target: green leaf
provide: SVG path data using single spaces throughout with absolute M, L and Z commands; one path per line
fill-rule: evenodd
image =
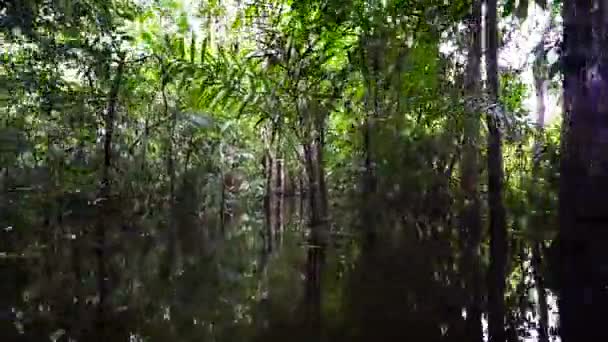
M 141 37 L 142 35 L 142 39 L 147 45 L 152 46 L 154 42 L 154 40 L 152 34 L 148 32 L 142 32 Z
M 179 17 L 177 21 L 177 23 L 178 29 L 181 34 L 184 34 L 190 30 L 190 28 L 187 14 L 186 13 L 182 13 Z
M 515 0 L 507 0 L 505 4 L 504 5 L 503 16 L 505 16 L 505 17 L 509 16 L 513 13 L 515 6 Z
M 222 89 L 215 95 L 213 99 L 209 105 L 210 108 L 215 108 L 215 107 L 218 103 L 223 102 L 228 95 L 229 95 L 229 92 L 226 88 Z
M 241 15 L 237 15 L 232 25 L 232 29 L 235 30 L 239 30 L 243 25 L 243 21 Z

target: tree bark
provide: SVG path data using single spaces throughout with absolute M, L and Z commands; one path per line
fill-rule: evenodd
M 275 208 L 274 212 L 275 218 L 275 223 L 274 232 L 276 244 L 279 245 L 282 238 L 282 215 L 284 208 L 284 166 L 283 159 L 277 157 L 275 161 L 276 181 L 276 189 L 273 200 L 275 203 Z M 279 156 L 279 150 L 275 153 Z
M 318 230 L 313 228 L 309 243 L 307 254 L 305 290 L 304 302 L 305 312 L 305 322 L 309 339 L 313 341 L 320 341 L 322 333 L 322 315 L 321 311 L 322 295 L 321 280 L 323 269 L 325 262 L 325 248 L 326 244 L 322 237 L 318 234 Z
M 466 307 L 467 314 L 466 321 L 466 332 L 468 340 L 474 342 L 483 342 L 481 299 L 481 283 L 482 285 L 480 258 L 481 223 L 479 194 L 478 189 L 479 174 L 478 159 L 478 145 L 480 124 L 479 115 L 479 108 L 474 103 L 481 95 L 480 77 L 481 49 L 481 0 L 473 0 L 469 22 L 469 44 L 468 59 L 465 80 L 465 95 L 468 101 L 467 114 L 464 124 L 464 136 L 463 159 L 461 165 L 461 174 L 462 180 L 461 185 L 464 197 L 463 209 L 461 215 L 461 239 L 463 246 L 463 270 L 465 278 L 465 284 L 468 295 Z
M 545 100 L 547 92 L 548 83 L 546 75 L 544 52 L 539 50 L 540 54 L 538 56 L 533 69 L 537 103 L 537 118 L 536 123 L 537 127 L 536 136 L 533 152 L 533 180 L 536 180 L 539 175 L 544 130 L 546 106 Z M 543 243 L 542 238 L 536 238 L 532 243 L 532 263 L 534 280 L 538 298 L 537 308 L 539 315 L 539 322 L 538 326 L 539 342 L 549 342 L 548 329 L 548 309 L 546 288 L 542 273 L 543 253 Z M 544 35 L 539 44 L 539 49 L 544 49 Z M 535 203 L 537 207 L 541 203 Z
M 548 312 L 547 293 L 545 283 L 542 274 L 543 245 L 541 241 L 535 241 L 532 252 L 532 264 L 533 268 L 535 285 L 538 299 L 537 308 L 539 316 L 538 333 L 539 334 L 538 339 L 539 342 L 549 342 L 548 329 Z
M 605 245 L 608 240 L 608 203 L 605 198 L 608 188 L 608 62 L 604 48 L 608 45 L 608 1 L 582 1 L 566 0 L 563 4 L 564 34 L 563 71 L 564 115 L 562 135 L 559 206 L 560 224 L 560 304 L 561 336 L 563 342 L 584 341 L 608 341 L 608 330 L 605 326 L 605 320 L 608 315 L 608 293 L 605 288 L 608 283 L 608 250 Z
M 490 229 L 490 263 L 488 277 L 488 326 L 490 342 L 504 342 L 506 338 L 504 326 L 505 320 L 505 305 L 504 301 L 506 264 L 507 258 L 507 236 L 506 217 L 503 199 L 503 179 L 502 140 L 497 109 L 487 114 L 488 134 L 488 198 Z M 486 36 L 487 42 L 486 63 L 489 98 L 493 107 L 498 109 L 498 95 L 499 87 L 498 64 L 497 0 L 487 0 L 486 11 Z
M 316 159 L 316 152 L 317 148 L 315 147 L 314 142 L 305 142 L 303 146 L 309 186 L 308 191 L 308 196 L 311 219 L 311 225 L 318 225 L 321 221 L 321 213 L 318 196 L 319 192 L 318 187 L 319 187 L 317 174 Z
M 112 83 L 112 87 L 110 90 L 108 106 L 105 118 L 104 152 L 104 163 L 102 179 L 102 184 L 103 188 L 109 186 L 109 177 L 112 161 L 112 145 L 115 119 L 116 107 L 120 85 L 124 68 L 124 61 L 121 60 L 118 65 L 115 77 Z
M 110 175 L 112 164 L 112 142 L 118 97 L 124 70 L 124 57 L 122 57 L 118 65 L 115 77 L 114 77 L 108 98 L 108 103 L 106 111 L 105 120 L 104 151 L 104 161 L 102 175 L 102 181 L 99 196 L 102 200 L 99 212 L 100 216 L 95 229 L 96 242 L 97 282 L 97 289 L 99 298 L 98 309 L 98 335 L 102 341 L 105 334 L 104 326 L 105 316 L 105 308 L 108 294 L 107 277 L 108 277 L 105 260 L 107 219 L 110 215 L 108 212 L 111 182 Z
M 270 148 L 266 148 L 266 150 L 264 153 L 264 165 L 265 175 L 266 185 L 265 183 L 266 192 L 264 198 L 264 204 L 266 215 L 266 226 L 264 240 L 265 247 L 264 248 L 266 252 L 270 253 L 273 248 L 273 212 L 272 189 L 273 185 L 274 173 L 273 171 L 274 159 L 270 151 Z
M 317 130 L 317 141 L 315 145 L 316 149 L 317 171 L 317 175 L 319 187 L 318 186 L 319 193 L 320 207 L 320 211 L 322 220 L 327 220 L 328 216 L 328 191 L 326 183 L 325 174 L 324 152 L 325 142 L 325 117 L 319 119 Z
M 170 209 L 168 235 L 168 262 L 166 271 L 169 272 L 176 257 L 177 243 L 176 211 L 175 190 L 175 170 L 174 147 L 174 141 L 175 129 L 177 122 L 176 110 L 172 112 L 167 140 L 167 173 L 169 177 L 169 203 Z M 164 117 L 169 116 L 169 107 L 166 89 L 168 81 L 167 68 L 164 63 L 164 61 L 161 61 L 161 93 L 163 105 Z

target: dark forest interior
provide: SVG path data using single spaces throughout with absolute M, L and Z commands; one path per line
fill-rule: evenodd
M 272 341 L 563 342 L 608 341 L 608 200 L 608 0 L 35 0 L 0 1 L 0 341 Z

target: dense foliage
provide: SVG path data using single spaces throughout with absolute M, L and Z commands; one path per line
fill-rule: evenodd
M 504 162 L 502 202 L 506 210 L 507 263 L 504 276 L 507 334 L 526 334 L 538 319 L 526 314 L 539 310 L 541 331 L 547 331 L 547 293 L 556 283 L 548 252 L 556 235 L 560 121 L 547 119 L 560 110 L 554 104 L 561 75 L 551 54 L 556 54 L 560 2 L 498 1 L 498 91 L 495 95 L 485 81 L 488 68 L 477 58 L 477 80 L 472 66 L 475 56 L 474 32 L 483 30 L 472 9 L 478 1 L 395 0 L 297 1 L 275 0 L 230 1 L 130 0 L 29 0 L 0 4 L 0 229 L 0 267 L 15 275 L 6 290 L 11 323 L 1 329 L 41 339 L 80 338 L 105 335 L 157 340 L 207 340 L 230 341 L 297 335 L 314 341 L 317 333 L 331 340 L 368 341 L 409 329 L 420 341 L 481 339 L 481 313 L 494 310 L 484 299 L 489 287 L 482 277 L 495 261 L 489 229 L 492 159 Z M 530 30 L 539 37 L 520 65 L 499 59 Z M 476 308 L 480 310 L 477 328 L 463 328 Z M 485 142 L 499 132 L 500 156 Z M 308 250 L 302 250 L 300 233 L 306 233 Z M 414 302 L 429 302 L 419 309 Z M 470 313 L 464 320 L 461 307 Z

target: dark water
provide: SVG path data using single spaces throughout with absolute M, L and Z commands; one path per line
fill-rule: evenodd
M 0 258 L 0 335 L 3 341 L 381 341 L 467 341 L 465 326 L 467 292 L 458 265 L 459 252 L 457 233 L 448 225 L 422 226 L 403 221 L 403 217 L 386 215 L 369 222 L 379 234 L 372 244 L 364 242 L 359 211 L 347 206 L 334 208 L 331 222 L 313 228 L 307 225 L 298 200 L 288 202 L 284 211 L 266 215 L 259 205 L 246 205 L 234 213 L 223 229 L 211 219 L 182 213 L 133 215 L 123 201 L 103 211 L 85 206 L 55 220 L 31 219 L 27 231 L 10 225 L 2 231 L 2 254 Z M 514 259 L 508 288 L 509 334 L 513 340 L 536 341 L 536 299 L 529 261 L 524 257 L 519 264 Z M 556 313 L 552 311 L 549 321 L 555 326 Z M 172 228 L 176 235 L 167 234 Z

